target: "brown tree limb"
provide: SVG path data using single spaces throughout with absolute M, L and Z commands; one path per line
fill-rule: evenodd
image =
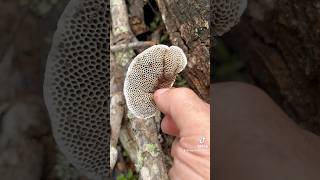
M 132 160 L 135 162 L 137 170 L 140 172 L 140 179 L 147 180 L 151 179 L 154 180 L 166 180 L 168 179 L 166 167 L 163 159 L 163 153 L 160 144 L 158 140 L 158 131 L 156 123 L 155 118 L 147 119 L 139 119 L 132 117 L 125 120 L 120 131 L 120 140 L 126 150 L 130 156 L 134 156 L 133 150 L 136 153 L 136 157 L 132 157 Z M 136 40 L 131 31 L 128 20 L 128 15 L 126 9 L 126 5 L 124 0 L 111 0 L 110 2 L 112 21 L 112 25 L 113 38 L 115 45 L 123 43 L 129 43 Z M 135 56 L 134 52 L 130 48 L 126 48 L 121 51 L 114 53 L 114 60 L 115 62 L 124 66 Z M 131 146 L 128 146 L 128 142 L 130 142 Z M 119 92 L 123 93 L 119 89 L 118 93 Z M 124 83 L 119 81 L 118 83 Z M 111 119 L 112 121 L 116 119 Z M 130 113 L 127 115 L 130 116 Z M 133 147 L 132 149 L 129 147 Z M 131 127 L 133 128 L 126 128 Z
M 135 35 L 139 35 L 148 31 L 148 28 L 144 21 L 144 10 L 143 8 L 145 4 L 145 0 L 128 0 L 128 5 L 130 24 L 132 30 Z
M 113 52 L 115 52 L 123 50 L 127 48 L 131 48 L 136 49 L 134 48 L 149 47 L 155 45 L 156 43 L 152 41 L 135 41 L 137 42 L 133 42 L 126 44 L 121 44 L 115 45 L 110 47 L 110 50 Z
M 209 94 L 210 84 L 210 56 L 209 51 L 210 43 L 209 18 L 209 0 L 204 0 L 196 1 L 190 0 L 182 1 L 160 0 L 156 0 L 158 5 L 165 25 L 168 33 L 169 33 L 172 44 L 181 47 L 187 55 L 188 60 L 188 64 L 183 74 L 191 88 L 195 90 L 202 98 L 208 102 L 210 98 Z

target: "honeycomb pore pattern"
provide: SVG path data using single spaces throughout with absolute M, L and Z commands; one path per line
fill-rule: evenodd
M 126 101 L 128 108 L 136 117 L 141 118 L 149 118 L 155 115 L 158 110 L 153 100 L 153 93 L 158 89 L 163 88 L 167 88 L 172 87 L 178 73 L 182 71 L 185 67 L 187 63 L 187 59 L 183 51 L 179 47 L 173 46 L 169 47 L 165 45 L 156 45 L 147 49 L 134 58 L 129 67 L 127 73 L 124 84 L 124 93 Z
M 110 172 L 109 163 L 109 141 L 111 130 L 108 120 L 109 116 L 109 82 L 110 78 L 109 69 L 109 31 L 110 27 L 109 12 L 109 1 L 103 0 L 71 0 L 67 6 L 59 21 L 57 30 L 54 36 L 53 43 L 47 61 L 44 86 L 44 97 L 51 121 L 53 133 L 56 141 L 60 149 L 73 165 L 81 172 L 94 179 L 101 179 L 108 176 Z
M 239 22 L 240 18 L 244 11 L 247 5 L 247 0 L 212 0 L 211 16 L 211 23 L 212 31 L 214 36 L 220 36 L 227 32 L 234 26 Z

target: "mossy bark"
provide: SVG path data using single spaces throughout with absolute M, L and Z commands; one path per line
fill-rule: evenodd
M 179 1 L 163 0 L 156 0 L 168 33 L 169 33 L 172 44 L 178 46 L 183 49 L 187 56 L 188 60 L 188 64 L 186 68 L 183 72 L 183 76 L 187 79 L 188 83 L 195 92 L 208 102 L 210 98 L 209 94 L 210 84 L 210 54 L 209 50 L 210 44 L 210 38 L 209 19 L 210 5 L 209 0 L 192 1 L 192 0 Z
M 147 119 L 140 119 L 133 117 L 127 117 L 130 115 L 127 108 L 125 109 L 126 115 L 122 113 L 114 113 L 110 120 L 114 130 L 114 137 L 119 138 L 124 148 L 136 165 L 136 169 L 138 170 L 140 175 L 139 179 L 146 180 L 152 179 L 153 180 L 168 180 L 167 170 L 164 158 L 165 157 L 158 139 L 158 130 L 157 126 L 160 122 L 160 115 Z M 112 34 L 111 44 L 129 43 L 133 41 L 137 41 L 131 30 L 128 18 L 127 8 L 124 0 L 111 0 Z M 116 93 L 122 94 L 122 88 L 124 77 L 124 68 L 135 55 L 132 49 L 126 49 L 120 52 L 116 52 L 111 57 L 111 69 L 113 73 L 111 80 L 111 98 L 113 98 Z M 121 106 L 111 106 L 111 112 L 121 108 Z M 124 97 L 120 95 L 121 101 L 124 101 Z M 118 122 L 123 119 L 122 125 Z M 115 142 L 112 146 L 116 146 Z M 116 160 L 116 157 L 112 158 Z

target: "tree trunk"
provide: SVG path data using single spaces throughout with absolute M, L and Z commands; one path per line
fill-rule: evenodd
M 268 92 L 288 113 L 292 117 L 301 125 L 319 134 L 320 132 L 320 96 L 317 95 L 320 91 L 320 2 L 317 0 L 304 1 L 298 0 L 250 0 L 244 17 L 242 18 L 241 23 L 234 31 L 226 35 L 225 42 L 240 53 L 241 58 L 246 60 L 249 64 L 252 75 L 257 84 Z
M 189 0 L 182 1 L 162 0 L 156 0 L 160 10 L 162 17 L 171 40 L 172 44 L 181 47 L 187 55 L 188 60 L 188 64 L 183 74 L 187 80 L 192 89 L 205 100 L 209 103 L 210 75 L 210 58 L 209 49 L 210 45 L 209 12 L 210 8 L 209 0 L 201 0 L 197 1 Z

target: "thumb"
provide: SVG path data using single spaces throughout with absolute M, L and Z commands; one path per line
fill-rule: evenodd
M 208 128 L 210 119 L 210 108 L 208 104 L 203 101 L 191 90 L 187 88 L 175 88 L 171 89 L 161 89 L 157 90 L 154 94 L 154 100 L 156 104 L 160 110 L 162 112 L 173 120 L 177 127 L 181 137 L 183 133 L 184 134 L 197 131 Z

